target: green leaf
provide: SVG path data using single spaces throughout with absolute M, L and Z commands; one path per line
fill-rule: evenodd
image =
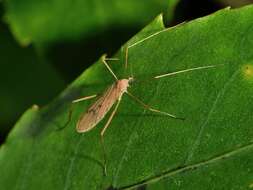
M 96 36 L 96 33 L 118 27 L 125 27 L 142 26 L 148 22 L 155 16 L 161 12 L 166 12 L 169 18 L 170 18 L 178 0 L 147 0 L 143 1 L 129 0 L 112 0 L 108 1 L 98 0 L 78 0 L 74 1 L 68 0 L 56 0 L 52 1 L 44 0 L 23 0 L 22 2 L 18 0 L 8 0 L 6 3 L 6 14 L 5 16 L 16 38 L 23 44 L 28 44 L 32 42 L 43 43 L 49 43 L 67 39 L 70 40 L 78 40 L 83 36 L 87 36 L 91 35 Z
M 115 81 L 100 60 L 86 71 L 50 105 L 40 110 L 36 106 L 27 111 L 17 124 L 0 151 L 0 164 L 1 172 L 5 174 L 0 178 L 0 185 L 6 189 L 105 189 L 111 187 L 119 189 L 136 188 L 143 185 L 148 189 L 248 189 L 253 186 L 253 132 L 252 128 L 253 94 L 253 5 L 236 10 L 225 9 L 209 16 L 195 20 L 189 23 L 166 29 L 162 25 L 162 18 L 159 17 L 131 40 L 125 46 L 115 57 L 121 60 L 108 62 L 119 78 L 127 78 L 132 74 L 135 79 L 128 90 L 147 103 L 155 108 L 186 118 L 184 121 L 171 118 L 150 112 L 142 108 L 126 95 L 124 95 L 118 111 L 106 132 L 104 138 L 107 161 L 107 176 L 103 175 L 103 159 L 99 134 L 110 114 L 90 132 L 79 134 L 74 130 L 78 118 L 95 100 L 84 101 L 74 105 L 73 116 L 69 125 L 61 130 L 56 130 L 66 123 L 71 100 L 80 97 L 102 92 Z M 152 76 L 206 65 L 218 65 L 214 68 L 205 69 L 153 80 Z M 128 70 L 124 69 L 125 49 L 129 46 L 128 63 Z

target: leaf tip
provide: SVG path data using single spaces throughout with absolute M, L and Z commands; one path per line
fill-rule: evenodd
M 36 111 L 39 110 L 39 106 L 37 104 L 33 104 L 35 105 L 32 105 L 32 110 Z
M 20 29 L 15 21 L 10 15 L 10 14 L 5 13 L 2 18 L 3 22 L 5 22 L 9 27 L 12 34 L 15 39 L 22 47 L 26 47 L 30 45 L 32 42 L 32 41 L 28 36 L 24 35 L 23 34 L 21 30 L 20 32 Z
M 163 13 L 159 13 L 161 14 L 157 15 L 153 21 L 153 24 L 157 24 L 159 26 L 163 29 L 165 28 L 164 19 Z
M 225 10 L 230 10 L 231 8 L 231 6 L 227 6 L 227 7 L 223 9 Z

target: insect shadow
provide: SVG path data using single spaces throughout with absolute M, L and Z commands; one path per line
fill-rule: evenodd
M 58 130 L 62 128 L 62 124 L 55 120 L 58 116 L 65 112 L 66 105 L 67 106 L 69 106 L 69 102 L 78 97 L 83 93 L 83 89 L 88 89 L 93 87 L 93 85 L 96 85 L 97 87 L 101 86 L 101 87 L 108 84 L 107 82 L 101 82 L 103 83 L 89 84 L 84 84 L 78 87 L 70 87 L 60 94 L 59 97 L 54 100 L 53 101 L 50 105 L 43 107 L 37 114 L 33 121 L 27 128 L 22 135 L 26 135 L 30 136 L 35 137 L 41 134 L 52 124 L 56 127 L 52 130 Z

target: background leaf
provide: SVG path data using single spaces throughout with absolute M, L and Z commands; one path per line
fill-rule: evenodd
M 160 12 L 163 12 L 171 14 L 178 0 L 162 1 L 164 0 L 148 0 L 144 1 L 126 0 L 121 1 L 113 0 L 108 1 L 96 0 L 89 1 L 85 0 L 69 1 L 71 0 L 53 0 L 55 1 L 39 0 L 34 1 L 26 0 L 21 2 L 17 0 L 7 0 L 6 5 L 7 10 L 6 17 L 7 21 L 10 23 L 12 30 L 19 41 L 23 44 L 27 44 L 31 42 L 46 43 L 55 42 L 61 40 L 74 39 L 79 40 L 81 36 L 94 35 L 96 33 L 102 32 L 115 27 L 137 24 L 135 25 L 142 25 L 147 22 Z
M 64 88 L 65 82 L 58 72 L 49 64 L 38 56 L 36 51 L 31 47 L 21 47 L 17 45 L 10 33 L 5 26 L 0 24 L 0 62 L 0 86 L 1 90 L 0 95 L 0 103 L 1 107 L 0 112 L 0 142 L 3 141 L 5 134 L 21 115 L 26 109 L 36 102 L 38 105 L 42 105 L 46 104 Z
M 124 46 L 130 46 L 129 53 L 129 66 L 126 72 L 123 67 L 125 54 L 123 49 L 116 55 L 121 61 L 109 63 L 120 78 L 126 77 L 133 74 L 136 79 L 129 90 L 145 102 L 157 108 L 186 118 L 186 121 L 177 120 L 145 111 L 128 97 L 124 96 L 118 112 L 105 135 L 105 143 L 108 165 L 108 176 L 103 176 L 101 148 L 99 142 L 99 133 L 106 120 L 102 121 L 94 130 L 84 134 L 77 134 L 74 128 L 78 118 L 87 108 L 92 101 L 83 102 L 75 106 L 71 124 L 67 127 L 60 131 L 56 129 L 66 123 L 70 100 L 83 95 L 88 95 L 103 91 L 108 85 L 112 84 L 113 79 L 100 61 L 85 71 L 66 91 L 47 107 L 39 111 L 36 106 L 27 111 L 17 124 L 0 151 L 0 167 L 4 175 L 0 179 L 0 184 L 7 189 L 82 189 L 105 189 L 111 186 L 118 189 L 135 188 L 144 185 L 149 189 L 164 189 L 168 186 L 175 189 L 225 189 L 246 189 L 252 187 L 253 167 L 252 115 L 253 67 L 253 29 L 252 22 L 253 5 L 236 10 L 223 10 L 211 15 L 174 28 L 164 29 L 161 17 L 158 18 Z M 199 66 L 225 64 L 216 68 L 188 73 L 158 80 L 151 80 L 151 76 Z

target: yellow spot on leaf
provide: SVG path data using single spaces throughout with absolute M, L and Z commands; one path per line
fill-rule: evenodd
M 249 185 L 249 188 L 253 188 L 253 183 Z
M 249 64 L 245 65 L 242 67 L 242 69 L 243 75 L 246 80 L 252 80 L 253 82 L 253 65 Z

